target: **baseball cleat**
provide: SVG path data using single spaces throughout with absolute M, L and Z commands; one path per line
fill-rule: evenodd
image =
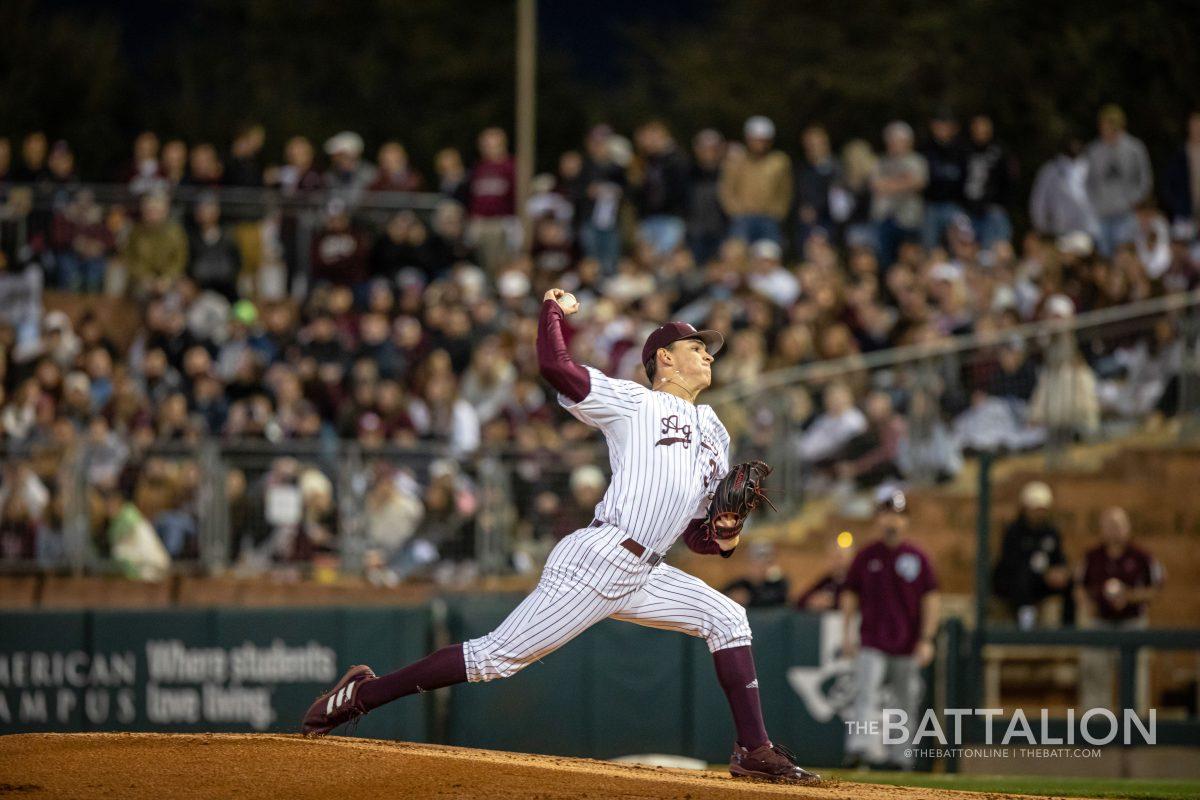
M 364 681 L 377 677 L 369 666 L 357 665 L 350 668 L 329 691 L 319 696 L 306 713 L 302 721 L 301 732 L 307 737 L 319 737 L 327 734 L 337 727 L 360 717 L 367 712 L 360 702 L 358 691 Z
M 784 747 L 768 743 L 753 750 L 749 750 L 736 743 L 730 762 L 730 771 L 733 777 L 797 784 L 816 785 L 821 783 L 820 776 L 804 769 L 796 763 L 796 756 Z

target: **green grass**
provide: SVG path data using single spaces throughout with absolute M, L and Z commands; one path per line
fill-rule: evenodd
M 1116 798 L 1131 800 L 1194 800 L 1200 797 L 1200 780 L 1176 780 L 1027 776 L 998 776 L 887 772 L 830 771 L 819 770 L 823 776 L 835 777 L 848 782 L 880 783 L 906 786 L 1015 794 L 1027 794 L 1077 798 Z

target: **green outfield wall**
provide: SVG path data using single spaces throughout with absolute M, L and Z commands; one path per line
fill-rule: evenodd
M 306 706 L 351 664 L 366 663 L 383 672 L 417 659 L 438 643 L 484 634 L 505 616 L 519 596 L 455 596 L 433 606 L 364 608 L 212 609 L 157 611 L 37 611 L 0 613 L 0 733 L 43 731 L 294 731 Z M 626 754 L 671 753 L 718 761 L 728 758 L 733 727 L 704 642 L 679 634 L 608 621 L 513 678 L 400 700 L 363 718 L 354 735 L 544 753 L 607 758 Z M 817 617 L 782 609 L 750 613 L 766 720 L 774 737 L 804 751 L 811 763 L 834 763 L 840 759 L 843 728 L 838 713 L 847 700 L 848 664 L 836 658 L 837 617 Z

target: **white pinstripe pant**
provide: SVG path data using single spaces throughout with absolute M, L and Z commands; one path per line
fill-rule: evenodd
M 560 647 L 603 619 L 612 618 L 645 626 L 681 632 L 704 639 L 711 651 L 751 644 L 751 633 L 744 608 L 695 577 L 664 563 L 652 568 L 618 544 L 628 535 L 610 526 L 579 530 L 562 540 L 551 554 L 536 589 L 492 632 L 463 643 L 468 680 L 474 683 L 508 677 Z

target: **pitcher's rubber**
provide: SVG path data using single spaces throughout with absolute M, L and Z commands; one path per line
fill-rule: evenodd
M 418 798 L 500 800 L 589 798 L 593 800 L 683 798 L 694 800 L 780 798 L 833 800 L 901 798 L 923 800 L 996 800 L 1001 795 L 835 782 L 819 787 L 771 784 L 733 778 L 726 773 L 638 767 L 601 761 L 339 737 L 306 739 L 298 735 L 244 734 L 24 734 L 0 737 L 0 797 L 39 800 L 43 798 L 121 798 L 125 800 L 244 798 L 379 800 Z

